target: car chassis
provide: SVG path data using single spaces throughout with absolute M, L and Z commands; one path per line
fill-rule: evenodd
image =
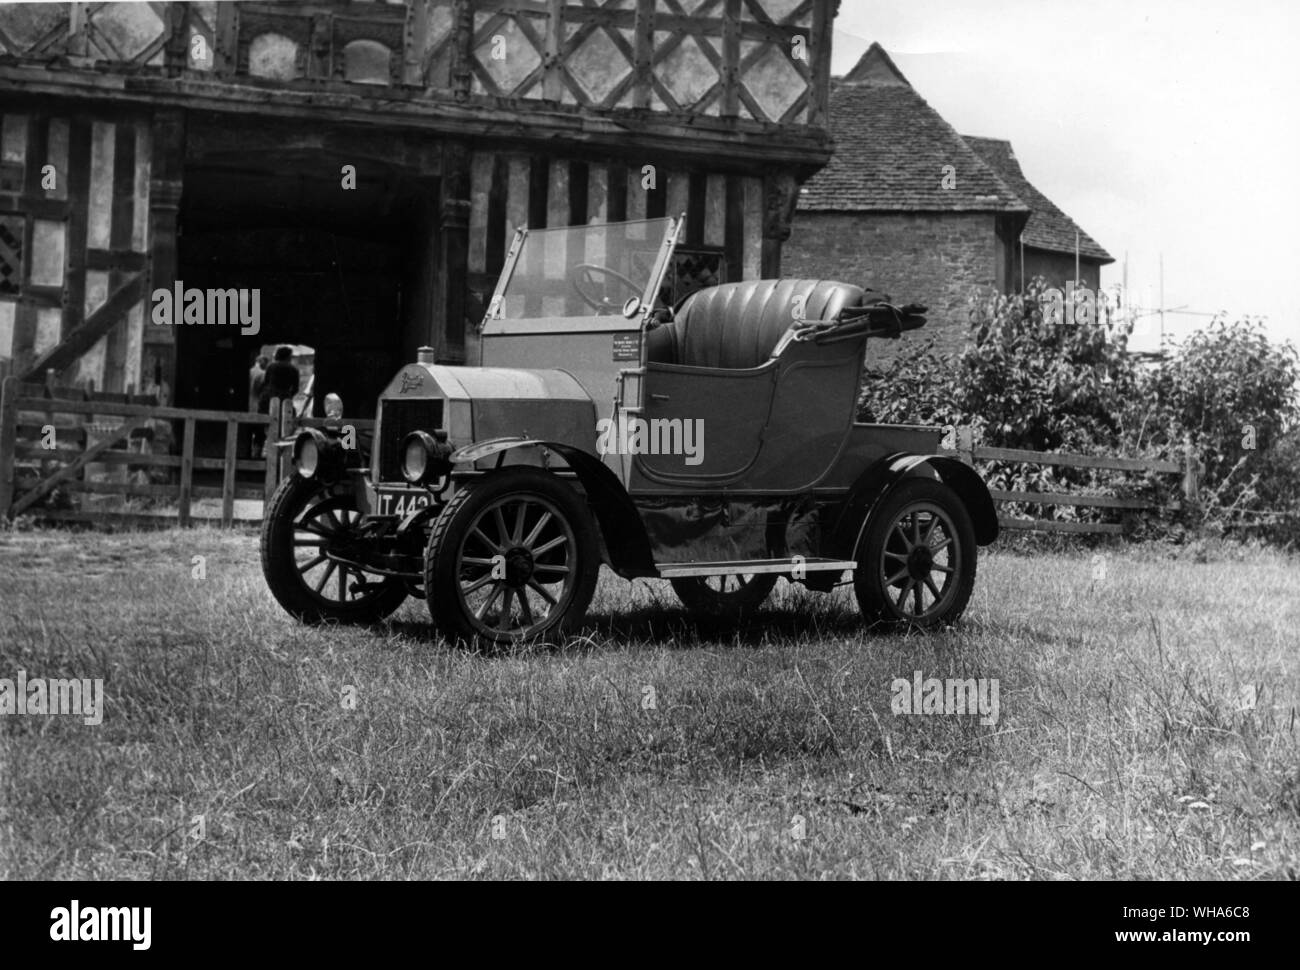
M 973 468 L 938 450 L 941 431 L 928 426 L 866 424 L 853 419 L 869 339 L 894 337 L 924 324 L 924 306 L 896 306 L 875 291 L 829 280 L 745 280 L 698 289 L 669 308 L 665 286 L 684 218 L 516 232 L 479 333 L 479 366 L 439 365 L 427 347 L 380 394 L 369 460 L 338 427 L 305 429 L 292 443 L 296 472 L 281 484 L 266 510 L 261 561 L 271 592 L 288 612 L 306 622 L 373 622 L 393 612 L 409 595 L 425 598 L 438 629 L 448 638 L 492 645 L 565 636 L 581 625 L 602 563 L 622 578 L 666 578 L 689 611 L 733 622 L 753 615 L 781 577 L 821 592 L 833 589 L 848 571 L 865 620 L 890 626 L 931 627 L 958 619 L 971 597 L 978 547 L 995 541 L 999 525 L 988 490 Z

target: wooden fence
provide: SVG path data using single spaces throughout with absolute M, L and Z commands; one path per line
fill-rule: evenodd
M 1056 453 L 973 445 L 969 429 L 962 428 L 956 435 L 955 455 L 973 466 L 991 461 L 1157 474 L 1180 475 L 1182 500 L 1194 504 L 1198 498 L 1199 465 L 1189 446 L 1185 448 L 1182 461 Z M 1179 500 L 1161 503 L 1153 498 L 1128 497 L 1057 492 L 1017 491 L 989 489 L 996 505 L 1022 504 L 1100 508 L 1142 512 L 1171 511 L 1182 507 Z M 1124 525 L 1117 523 L 1066 521 L 1048 518 L 1033 519 L 999 514 L 999 523 L 1005 529 L 1045 532 L 1123 535 Z
M 209 521 L 224 526 L 259 523 L 262 515 L 236 517 L 236 500 L 266 501 L 290 468 L 290 441 L 299 428 L 353 425 L 362 445 L 375 424 L 372 420 L 297 418 L 288 403 L 272 400 L 269 414 L 159 406 L 139 397 L 98 393 L 82 389 L 24 383 L 11 376 L 0 387 L 0 516 L 11 519 L 26 514 L 53 520 L 161 526 Z M 49 501 L 56 492 L 148 499 L 158 508 L 145 512 L 111 508 L 97 510 L 51 507 Z M 195 454 L 198 423 L 224 424 L 223 457 L 202 457 Z M 264 458 L 240 458 L 241 428 L 250 427 L 266 441 Z M 162 427 L 180 429 L 179 455 L 171 448 L 150 449 Z M 195 514 L 196 500 L 219 499 L 220 516 L 204 517 Z M 195 484 L 195 471 L 221 471 L 221 486 Z M 165 468 L 166 482 L 131 481 L 132 472 L 156 473 Z M 240 484 L 240 472 L 258 474 L 258 485 Z
M 55 520 L 163 526 L 208 521 L 225 526 L 260 523 L 262 515 L 236 516 L 236 500 L 266 500 L 291 469 L 290 441 L 301 427 L 352 426 L 357 432 L 359 449 L 368 454 L 374 420 L 297 418 L 286 401 L 272 400 L 270 415 L 169 407 L 138 396 L 96 393 L 85 389 L 21 383 L 11 376 L 0 387 L 0 518 L 26 514 Z M 1182 476 L 1182 494 L 1187 501 L 1196 502 L 1198 468 L 1189 448 L 1182 462 L 1027 451 L 973 445 L 968 429 L 957 429 L 954 455 L 973 465 L 993 461 Z M 1072 506 L 1143 512 L 1176 508 L 1178 502 L 1159 504 L 1156 499 L 1049 492 L 991 490 L 998 505 Z M 48 500 L 56 492 L 151 499 L 160 507 L 144 513 L 108 508 L 95 510 L 51 507 Z M 1122 524 L 998 516 L 1005 529 L 1066 533 L 1121 534 Z M 200 457 L 195 454 L 197 424 L 215 421 L 225 428 L 223 457 Z M 266 437 L 265 457 L 256 459 L 239 457 L 240 428 L 249 426 Z M 181 430 L 179 455 L 171 447 L 152 449 L 160 423 Z M 131 482 L 131 472 L 165 469 L 166 482 Z M 195 501 L 219 499 L 219 517 L 196 516 Z M 194 484 L 195 471 L 221 471 L 221 486 Z M 240 484 L 239 473 L 258 473 L 258 485 Z

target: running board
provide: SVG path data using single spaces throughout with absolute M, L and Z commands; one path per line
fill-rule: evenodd
M 807 558 L 797 558 L 683 563 L 679 564 L 671 563 L 656 564 L 659 576 L 664 579 L 728 575 L 774 573 L 787 575 L 797 569 L 807 572 L 855 570 L 857 562 L 813 557 Z

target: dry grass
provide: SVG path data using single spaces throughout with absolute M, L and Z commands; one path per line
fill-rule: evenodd
M 491 657 L 450 648 L 434 637 L 422 604 L 410 602 L 382 629 L 301 628 L 286 619 L 264 589 L 252 535 L 202 530 L 145 535 L 44 532 L 0 534 L 0 675 L 104 677 L 106 713 L 98 728 L 69 717 L 3 717 L 0 878 L 530 877 L 559 878 L 1295 878 L 1300 849 L 1300 766 L 1296 730 L 1300 573 L 1295 560 L 1258 551 L 1236 561 L 1173 561 L 1144 550 L 1109 550 L 1105 581 L 1095 582 L 1092 554 L 986 554 L 972 607 L 960 629 L 931 637 L 876 636 L 859 629 L 847 589 L 828 598 L 782 590 L 759 622 L 744 630 L 701 630 L 686 620 L 665 584 L 602 581 L 585 636 L 565 648 Z M 889 683 L 918 669 L 929 675 L 998 678 L 1002 719 L 988 727 L 967 716 L 893 716 Z M 191 556 L 206 555 L 207 579 L 191 579 Z M 1241 710 L 1241 688 L 1258 686 L 1256 709 Z M 340 703 L 345 685 L 357 689 L 355 710 Z

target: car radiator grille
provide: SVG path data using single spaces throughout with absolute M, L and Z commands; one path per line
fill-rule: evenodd
M 407 434 L 419 430 L 431 433 L 442 426 L 444 403 L 442 399 L 403 400 L 382 400 L 377 433 L 380 437 L 379 458 L 379 480 L 385 482 L 405 482 L 402 473 L 402 444 Z

